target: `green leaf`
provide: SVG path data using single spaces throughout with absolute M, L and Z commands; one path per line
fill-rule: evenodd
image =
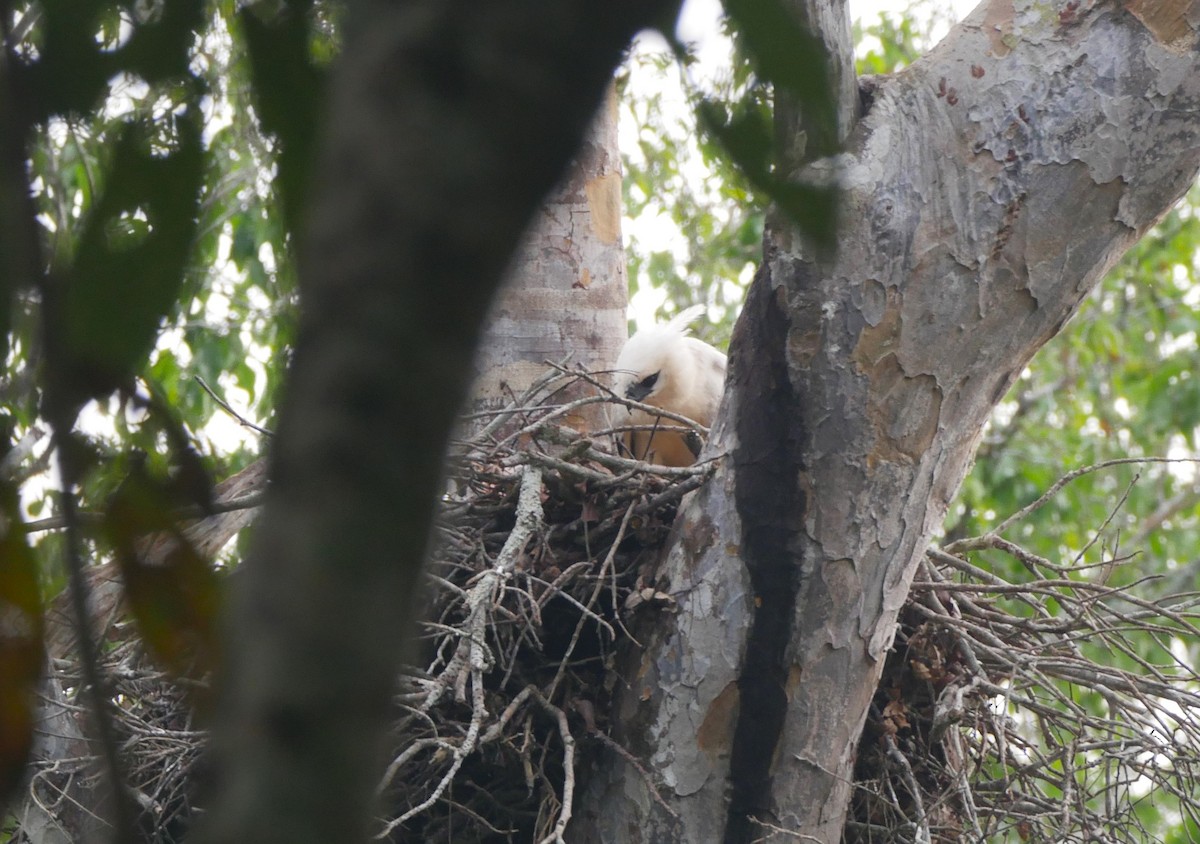
M 129 605 L 150 655 L 173 676 L 202 680 L 211 674 L 217 663 L 216 623 L 221 595 L 220 583 L 211 565 L 194 549 L 175 520 L 170 509 L 179 496 L 170 482 L 152 477 L 143 466 L 135 465 L 109 502 L 103 518 L 103 532 L 113 548 L 120 567 Z
M 769 178 L 774 148 L 773 131 L 770 119 L 760 111 L 746 108 L 731 116 L 727 115 L 724 109 L 712 101 L 705 100 L 698 103 L 697 112 L 703 126 L 717 138 L 739 167 L 756 183 Z
M 171 474 L 164 487 L 171 495 L 171 499 L 185 505 L 196 505 L 206 512 L 210 512 L 214 501 L 214 485 L 206 465 L 194 445 L 189 432 L 153 382 L 144 381 L 151 394 L 147 406 L 149 417 L 146 424 L 147 428 L 164 436 L 169 446 Z
M 259 238 L 254 218 L 247 215 L 238 215 L 233 221 L 233 235 L 230 248 L 230 258 L 239 270 L 244 270 L 248 262 L 257 260 L 259 244 Z
M 826 49 L 822 41 L 807 30 L 781 0 L 724 0 L 724 6 L 753 60 L 756 74 L 775 85 L 776 94 L 785 93 L 811 118 L 806 123 L 814 128 L 808 141 L 808 149 L 812 157 L 822 157 L 837 152 L 838 127 L 826 58 Z
M 0 802 L 18 786 L 24 777 L 26 761 L 32 745 L 36 712 L 36 694 L 43 662 L 43 618 L 36 563 L 22 528 L 19 498 L 15 488 L 6 483 L 0 488 L 0 509 L 4 526 L 0 535 L 0 675 Z
M 103 396 L 127 380 L 142 365 L 154 343 L 161 320 L 175 304 L 196 226 L 197 206 L 203 172 L 203 158 L 197 121 L 187 114 L 173 123 L 178 142 L 171 154 L 157 155 L 145 124 L 126 124 L 117 142 L 103 192 L 84 225 L 74 263 L 52 289 L 47 336 L 49 358 L 55 371 L 50 381 L 52 405 L 69 410 L 90 398 Z M 122 230 L 122 221 L 143 219 L 149 229 L 136 238 Z

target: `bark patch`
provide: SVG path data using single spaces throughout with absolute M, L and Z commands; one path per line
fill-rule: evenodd
M 1181 52 L 1195 48 L 1198 38 L 1197 29 L 1188 18 L 1188 13 L 1195 14 L 1194 4 L 1183 0 L 1174 0 L 1174 2 L 1148 2 L 1144 0 L 1129 0 L 1124 6 L 1155 38 L 1161 44 L 1173 50 Z
M 686 521 L 681 541 L 687 554 L 690 569 L 697 562 L 701 555 L 715 544 L 717 535 L 715 526 L 710 518 L 702 514 L 698 519 Z
M 697 733 L 697 745 L 703 751 L 711 755 L 716 755 L 728 752 L 732 745 L 739 704 L 739 691 L 736 683 L 729 683 L 710 704 Z
M 602 243 L 611 244 L 619 241 L 621 230 L 621 182 L 620 173 L 608 172 L 587 182 L 585 187 L 591 218 L 593 232 Z
M 877 460 L 892 462 L 916 462 L 927 452 L 938 429 L 942 399 L 942 394 L 934 377 L 928 374 L 909 376 L 905 374 L 895 355 L 889 354 L 878 362 L 870 372 L 871 394 L 868 412 L 877 436 L 876 447 L 869 459 L 872 464 Z
M 878 361 L 886 355 L 894 353 L 899 347 L 902 321 L 901 303 L 899 294 L 895 287 L 884 288 L 881 297 L 877 291 L 872 297 L 877 301 L 873 302 L 869 310 L 873 311 L 873 319 L 868 318 L 868 326 L 863 329 L 855 347 L 854 360 L 861 370 L 869 370 Z M 864 303 L 863 308 L 865 317 L 868 309 Z
M 990 42 L 990 53 L 997 58 L 1002 58 L 1008 55 L 1012 50 L 1012 46 L 1009 40 L 1013 37 L 1014 6 L 1012 0 L 999 0 L 988 5 L 983 29 Z
M 907 375 L 898 357 L 903 320 L 900 296 L 892 287 L 886 293 L 886 307 L 876 323 L 863 329 L 854 350 L 854 359 L 860 371 L 867 375 L 871 385 L 869 413 L 876 433 L 877 446 L 870 459 L 873 464 L 876 460 L 911 462 L 919 459 L 931 445 L 939 424 L 942 394 L 935 378 L 930 374 Z

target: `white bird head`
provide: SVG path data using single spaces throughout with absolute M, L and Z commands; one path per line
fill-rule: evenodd
M 688 334 L 688 325 L 705 310 L 702 304 L 685 310 L 666 323 L 642 329 L 628 340 L 618 358 L 613 388 L 618 395 L 682 417 L 704 427 L 711 426 L 721 400 L 726 368 L 726 357 L 720 351 Z M 682 433 L 678 430 L 658 430 L 662 418 L 652 411 L 630 408 L 624 413 L 629 427 L 622 436 L 625 449 L 636 458 L 670 466 L 686 466 L 694 462 L 702 446 L 696 432 Z M 670 427 L 679 425 L 677 420 L 666 424 Z
M 686 309 L 667 322 L 640 329 L 627 341 L 618 358 L 616 365 L 615 390 L 621 397 L 658 406 L 665 406 L 662 399 L 688 385 L 678 383 L 679 378 L 691 369 L 687 362 L 688 348 L 688 327 L 705 309 L 705 305 L 696 305 Z

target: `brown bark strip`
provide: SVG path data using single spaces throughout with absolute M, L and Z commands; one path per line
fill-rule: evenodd
M 1200 5 L 1193 0 L 1173 0 L 1173 2 L 1147 2 L 1147 0 L 1127 0 L 1124 7 L 1147 28 L 1159 42 L 1176 51 L 1193 50 L 1200 35 L 1196 22 L 1200 11 Z

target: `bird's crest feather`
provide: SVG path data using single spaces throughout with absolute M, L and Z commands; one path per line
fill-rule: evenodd
M 685 309 L 672 318 L 666 325 L 667 328 L 676 332 L 682 335 L 688 333 L 689 327 L 695 320 L 707 310 L 707 306 L 700 304 L 696 304 Z
M 627 341 L 618 358 L 616 369 L 625 376 L 640 378 L 662 368 L 671 349 L 675 347 L 675 343 L 689 334 L 689 325 L 707 309 L 705 305 L 695 305 L 683 310 L 665 323 L 659 323 L 640 329 Z

